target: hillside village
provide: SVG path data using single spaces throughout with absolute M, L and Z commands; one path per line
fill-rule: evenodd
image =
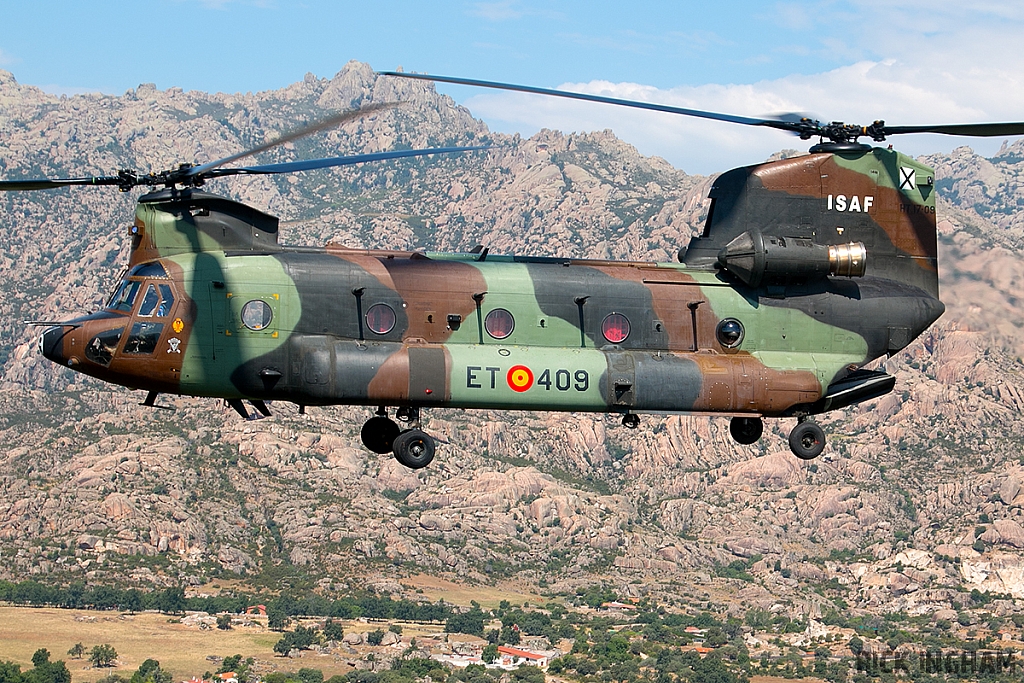
M 615 595 L 607 589 L 556 598 L 544 604 L 514 605 L 504 600 L 494 608 L 445 606 L 446 620 L 416 620 L 375 617 L 342 618 L 301 616 L 310 609 L 341 613 L 364 608 L 375 614 L 407 613 L 417 601 L 369 596 L 332 605 L 313 595 L 304 598 L 284 596 L 243 609 L 244 613 L 195 611 L 188 606 L 225 604 L 245 598 L 199 594 L 179 599 L 180 615 L 164 621 L 173 639 L 201 633 L 191 667 L 203 667 L 205 672 L 192 671 L 190 680 L 212 683 L 301 682 L 359 683 L 381 675 L 465 682 L 467 676 L 532 680 L 536 676 L 589 681 L 608 673 L 623 681 L 653 680 L 667 672 L 688 676 L 714 671 L 725 680 L 741 680 L 760 675 L 845 681 L 858 672 L 876 675 L 898 666 L 917 673 L 930 667 L 944 673 L 966 672 L 966 668 L 1019 666 L 1024 615 L 1004 620 L 992 614 L 997 602 L 987 595 L 975 596 L 985 611 L 965 610 L 938 621 L 890 613 L 883 619 L 846 619 L 834 612 L 820 620 L 795 621 L 785 616 L 783 606 L 749 609 L 742 617 L 719 604 L 700 611 L 657 604 L 649 598 L 604 599 Z M 257 638 L 264 645 L 246 656 L 209 654 L 200 660 L 198 652 L 217 650 L 220 637 L 229 631 Z M 103 611 L 63 610 L 78 624 L 144 619 L 149 624 L 167 614 L 156 610 L 105 616 Z M 113 683 L 142 663 L 119 657 L 97 669 L 94 662 L 89 679 Z M 8 587 L 7 597 L 17 597 L 18 586 Z

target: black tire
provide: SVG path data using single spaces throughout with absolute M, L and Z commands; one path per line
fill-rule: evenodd
M 395 459 L 401 464 L 411 469 L 420 469 L 427 466 L 434 458 L 436 445 L 435 440 L 429 435 L 418 429 L 411 429 L 400 433 L 394 440 L 393 447 Z
M 758 441 L 761 437 L 763 433 L 763 422 L 761 418 L 755 417 L 733 417 L 730 422 L 730 433 L 733 439 L 738 443 L 744 445 L 749 445 Z
M 380 454 L 392 452 L 394 440 L 399 436 L 401 430 L 397 423 L 385 416 L 379 415 L 369 419 L 363 426 L 361 430 L 361 440 L 365 447 L 371 451 Z
M 798 458 L 805 460 L 812 460 L 821 454 L 825 446 L 825 434 L 819 425 L 809 420 L 798 424 L 791 432 L 789 436 L 789 444 L 792 451 Z

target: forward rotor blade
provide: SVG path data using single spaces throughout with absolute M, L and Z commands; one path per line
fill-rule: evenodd
M 753 118 L 630 100 L 544 88 L 462 78 L 399 72 L 380 71 L 378 75 L 448 83 L 554 96 L 558 97 L 637 108 L 755 126 L 764 126 L 792 132 L 799 132 L 800 128 L 796 123 L 777 119 Z
M 934 133 L 950 135 L 978 137 L 1009 136 L 1024 135 L 1024 122 L 1009 122 L 1005 123 L 953 124 L 940 125 L 900 126 L 884 126 L 885 135 L 912 133 Z
M 68 186 L 79 185 L 102 186 L 120 184 L 120 178 L 109 176 L 93 177 L 66 179 L 41 179 L 0 181 L 0 191 L 23 191 L 53 189 Z
M 347 156 L 281 163 L 239 168 L 216 169 L 206 173 L 207 177 L 219 177 L 233 175 L 277 174 L 357 164 L 367 162 L 428 155 L 457 153 L 487 149 L 492 146 L 475 146 L 471 147 L 455 147 L 402 150 Z
M 403 103 L 397 102 L 370 104 L 360 108 L 339 113 L 308 126 L 290 132 L 272 141 L 230 156 L 186 169 L 183 175 L 189 177 L 208 175 L 210 171 L 219 167 L 259 153 L 289 142 L 367 115 L 385 109 L 393 108 Z

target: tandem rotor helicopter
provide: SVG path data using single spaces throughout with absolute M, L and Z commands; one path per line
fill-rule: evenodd
M 108 382 L 149 392 L 143 405 L 154 406 L 159 393 L 223 398 L 245 418 L 244 399 L 268 416 L 267 400 L 294 402 L 298 407 L 346 404 L 377 408 L 360 430 L 363 445 L 415 469 L 432 461 L 437 442 L 420 427 L 420 410 L 435 407 L 619 413 L 626 427 L 637 428 L 640 414 L 692 413 L 730 416 L 730 434 L 741 445 L 759 440 L 765 417 L 797 417 L 788 441 L 795 456 L 812 460 L 824 450 L 825 435 L 812 416 L 875 398 L 893 390 L 895 377 L 863 366 L 904 348 L 944 313 L 938 290 L 934 170 L 906 155 L 857 142 L 913 132 L 987 137 L 1024 134 L 1024 123 L 913 126 L 857 125 L 736 116 L 527 86 L 407 73 L 382 72 L 378 75 L 514 90 L 784 130 L 817 141 L 806 156 L 732 169 L 715 180 L 704 230 L 679 252 L 678 264 L 493 255 L 482 246 L 464 254 L 280 245 L 277 218 L 235 201 L 199 190 L 208 180 L 231 175 L 288 173 L 377 160 L 484 149 L 480 147 L 422 149 L 244 167 L 225 167 L 253 154 L 391 105 L 373 105 L 343 113 L 248 151 L 209 163 L 145 175 L 123 170 L 114 176 L 0 181 L 0 190 L 40 190 L 71 185 L 150 186 L 136 207 L 128 271 L 99 312 L 48 325 L 38 344 L 49 360 Z

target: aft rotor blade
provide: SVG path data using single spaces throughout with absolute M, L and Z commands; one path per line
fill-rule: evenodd
M 571 99 L 630 107 L 754 126 L 764 126 L 797 133 L 800 127 L 797 123 L 775 119 L 755 118 L 704 111 L 646 102 L 621 99 L 590 94 L 472 79 L 401 72 L 380 71 L 378 75 L 482 87 L 553 96 Z
M 297 129 L 271 141 L 242 152 L 220 159 L 186 169 L 183 174 L 185 178 L 206 175 L 211 175 L 210 171 L 226 164 L 231 163 L 312 134 L 370 114 L 381 110 L 400 106 L 399 102 L 369 104 L 358 109 L 342 112 L 305 127 Z
M 207 177 L 219 177 L 233 175 L 245 175 L 286 173 L 357 164 L 367 162 L 439 154 L 447 154 L 488 149 L 492 146 L 473 146 L 471 147 L 454 147 L 402 150 L 329 158 L 325 158 L 238 168 L 216 169 L 206 173 Z
M 120 184 L 121 179 L 117 177 L 107 176 L 78 178 L 66 179 L 39 179 L 4 181 L 0 181 L 0 191 L 23 191 L 53 189 L 68 186 L 80 185 L 101 186 Z
M 1009 122 L 1005 123 L 951 124 L 908 126 L 884 126 L 885 135 L 912 133 L 934 133 L 961 136 L 983 137 L 1024 135 L 1024 122 Z

